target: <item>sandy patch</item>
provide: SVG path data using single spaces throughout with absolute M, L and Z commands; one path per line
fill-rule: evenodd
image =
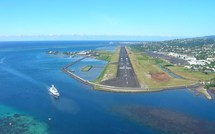
M 161 81 L 162 82 L 170 80 L 170 78 L 166 73 L 162 72 L 158 72 L 154 73 L 149 73 L 152 79 L 157 81 Z

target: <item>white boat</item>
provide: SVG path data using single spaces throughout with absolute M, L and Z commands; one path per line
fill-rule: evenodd
M 49 92 L 53 95 L 57 97 L 61 96 L 60 95 L 58 91 L 53 84 L 49 89 Z

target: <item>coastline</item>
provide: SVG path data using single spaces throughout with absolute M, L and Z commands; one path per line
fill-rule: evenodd
M 204 95 L 208 100 L 212 100 L 212 97 L 207 90 L 208 89 L 204 89 L 206 88 L 199 86 L 201 87 L 197 87 L 196 90 L 200 93 Z
M 147 120 L 161 123 L 166 121 L 169 126 L 167 124 L 166 129 L 173 127 L 178 130 L 186 128 L 186 126 L 178 126 L 172 123 L 174 122 L 181 121 L 179 116 L 175 116 L 168 112 L 162 111 L 162 109 L 176 113 L 182 113 L 182 115 L 187 115 L 187 117 L 193 117 L 197 119 L 204 119 L 204 121 L 215 122 L 214 114 L 215 110 L 211 109 L 214 105 L 214 92 L 212 89 L 208 89 L 209 94 L 212 95 L 213 99 L 211 100 L 206 99 L 204 95 L 197 92 L 196 88 L 186 89 L 187 88 L 157 89 L 150 89 L 153 91 L 135 91 L 129 92 L 127 88 L 123 89 L 103 89 L 92 85 L 86 84 L 66 74 L 62 70 L 62 68 L 72 62 L 85 56 L 68 57 L 68 56 L 60 57 L 44 53 L 44 49 L 38 50 L 39 46 L 36 50 L 26 51 L 14 51 L 2 53 L 1 56 L 6 58 L 4 62 L 13 69 L 25 74 L 38 82 L 38 86 L 31 83 L 22 77 L 15 76 L 6 72 L 3 68 L 1 71 L 1 92 L 1 104 L 22 112 L 26 115 L 32 117 L 41 123 L 45 123 L 49 133 L 62 134 L 75 133 L 79 134 L 88 133 L 105 133 L 109 134 L 114 133 L 133 133 L 137 134 L 148 133 L 159 133 L 155 127 L 145 126 L 148 124 L 141 124 L 138 120 L 134 120 L 133 117 L 139 114 L 142 118 L 144 116 L 149 120 Z M 89 57 L 69 67 L 68 70 L 72 72 L 76 75 L 92 82 L 99 76 L 109 62 L 102 60 L 98 60 L 93 57 Z M 76 42 L 78 47 L 70 45 L 71 49 L 67 48 L 61 49 L 52 47 L 51 45 L 47 44 L 50 49 L 64 51 L 77 51 L 92 49 L 92 50 L 97 49 L 100 44 L 94 47 L 78 46 L 82 42 Z M 55 85 L 62 96 L 58 99 L 52 96 L 48 92 L 48 88 L 51 84 Z M 149 117 L 143 110 L 152 110 L 157 108 L 157 117 Z M 88 72 L 81 72 L 81 68 L 87 65 L 91 65 L 95 66 Z M 132 112 L 132 116 L 125 116 L 121 113 L 117 112 L 113 108 L 126 112 L 126 110 Z M 202 129 L 201 125 L 207 127 L 206 122 L 200 122 L 198 130 Z M 32 46 L 28 42 L 25 46 Z M 8 111 L 6 110 L 0 108 L 0 111 Z M 14 82 L 19 83 L 19 85 L 13 84 Z M 106 51 L 103 47 L 100 49 Z M 57 42 L 59 46 L 62 44 Z
M 69 67 L 75 64 L 84 59 L 85 58 L 82 58 L 78 60 L 71 63 L 70 63 L 64 67 L 63 66 L 62 71 L 71 77 L 87 85 L 88 85 L 92 86 L 94 90 L 107 91 L 107 92 L 130 93 L 153 92 L 158 92 L 166 90 L 170 90 L 184 88 L 195 87 L 199 85 L 198 83 L 193 84 L 189 85 L 183 85 L 167 87 L 155 88 L 140 88 L 124 87 L 118 87 L 105 85 L 101 84 L 96 84 L 98 83 L 91 82 L 82 78 L 77 75 L 75 75 L 72 71 L 68 70 Z
M 193 82 L 188 84 L 188 83 L 175 85 L 167 86 L 162 86 L 154 87 L 149 87 L 146 85 L 139 87 L 125 87 L 111 86 L 99 83 L 98 81 L 89 81 L 75 74 L 71 71 L 68 68 L 79 62 L 88 57 L 90 57 L 91 56 L 87 56 L 83 57 L 74 61 L 73 62 L 68 64 L 62 68 L 62 71 L 66 74 L 75 79 L 83 83 L 84 84 L 91 86 L 94 90 L 110 92 L 121 93 L 146 93 L 159 92 L 169 90 L 183 89 L 194 88 L 200 93 L 204 95 L 209 101 L 210 99 L 211 101 L 212 97 L 208 92 L 207 90 L 203 88 L 199 82 L 197 82 L 193 81 Z M 108 65 L 107 64 L 105 68 L 107 68 Z

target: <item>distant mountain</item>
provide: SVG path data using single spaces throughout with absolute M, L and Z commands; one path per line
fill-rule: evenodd
M 204 45 L 215 44 L 215 36 L 213 35 L 214 36 L 210 36 L 198 37 L 193 38 L 177 39 L 171 40 L 159 42 L 162 45 L 175 45 L 183 47 L 190 46 L 200 46 Z
M 202 38 L 205 38 L 205 39 L 214 39 L 215 40 L 215 35 L 211 35 L 211 36 L 204 36 L 204 37 L 202 37 Z M 201 37 L 200 37 L 201 38 Z

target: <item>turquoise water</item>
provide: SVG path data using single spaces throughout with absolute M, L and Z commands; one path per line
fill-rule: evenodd
M 47 55 L 45 52 L 49 50 L 68 51 L 77 51 L 95 49 L 108 49 L 112 50 L 116 47 L 114 45 L 110 46 L 108 42 L 1 42 L 0 45 L 0 101 L 0 106 L 9 107 L 9 113 L 20 113 L 16 111 L 23 111 L 26 116 L 37 121 L 47 128 L 48 133 L 55 134 L 66 134 L 70 133 L 77 134 L 129 134 L 133 133 L 138 134 L 156 134 L 163 133 L 163 130 L 158 129 L 154 126 L 149 126 L 136 120 L 132 119 L 132 116 L 124 116 L 112 109 L 116 107 L 128 106 L 153 107 L 159 109 L 167 109 L 170 111 L 176 111 L 185 114 L 194 118 L 208 121 L 215 122 L 214 108 L 215 104 L 215 100 L 209 101 L 202 96 L 197 96 L 185 89 L 181 89 L 154 93 L 144 93 L 134 94 L 105 92 L 92 90 L 92 87 L 83 84 L 71 78 L 62 72 L 61 68 L 67 64 L 77 59 L 78 57 L 73 58 L 65 57 L 59 57 Z M 76 73 L 90 80 L 95 79 L 107 62 L 90 59 L 86 59 L 72 67 Z M 51 84 L 55 84 L 61 95 L 59 99 L 53 98 L 48 92 L 48 88 Z M 94 64 L 99 67 L 92 70 L 86 74 L 80 71 L 81 67 L 90 64 Z M 1 114 L 5 110 L 0 110 Z

